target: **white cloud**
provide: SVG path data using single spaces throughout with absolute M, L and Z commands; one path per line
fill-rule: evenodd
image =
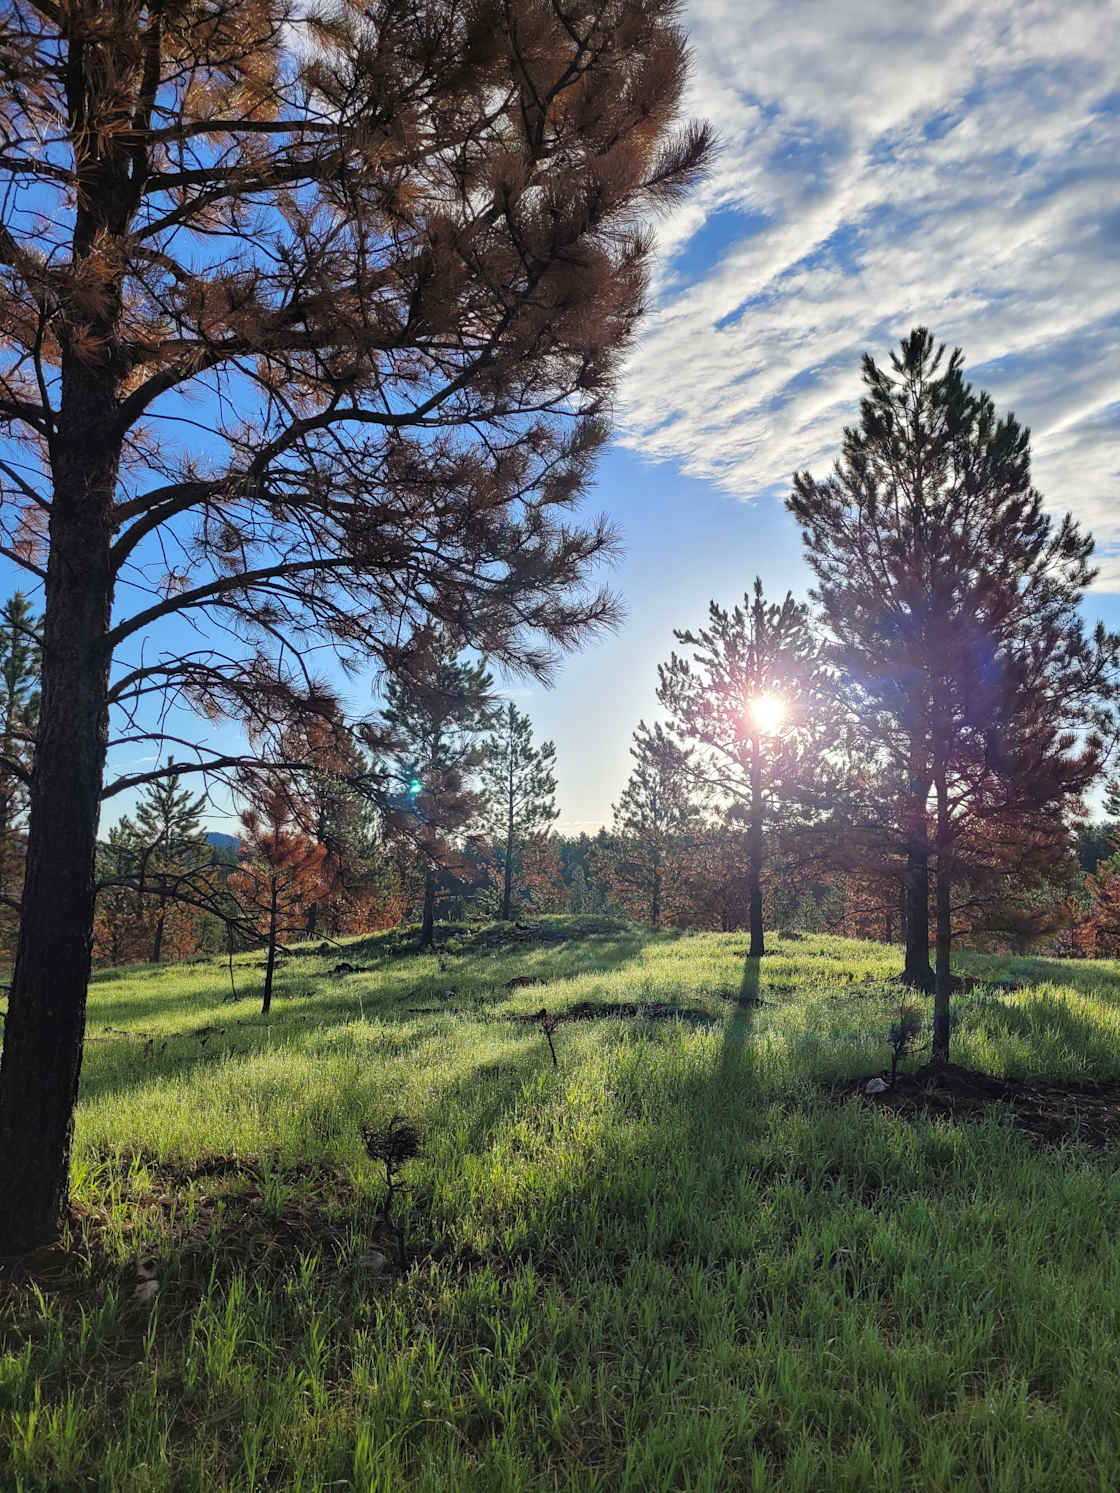
M 787 486 L 793 469 L 828 465 L 859 397 L 858 357 L 865 349 L 881 357 L 912 324 L 925 323 L 944 341 L 964 346 L 969 374 L 1033 430 L 1036 480 L 1054 509 L 1070 508 L 1097 533 L 1106 584 L 1120 589 L 1120 61 L 1112 3 L 904 3 L 816 0 L 743 6 L 736 0 L 693 0 L 686 14 L 695 60 L 690 109 L 713 119 L 724 144 L 709 179 L 686 208 L 664 227 L 655 304 L 630 361 L 620 403 L 621 439 L 653 460 L 676 460 L 688 474 L 707 477 L 745 499 Z

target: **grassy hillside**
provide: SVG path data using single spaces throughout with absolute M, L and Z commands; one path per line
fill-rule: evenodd
M 1115 1485 L 1120 1465 L 1120 1259 L 1117 1148 L 1040 1145 L 995 1108 L 981 1125 L 904 1118 L 838 1093 L 841 1082 L 887 1066 L 897 950 L 833 939 L 782 940 L 746 973 L 742 935 L 652 936 L 630 927 L 556 920 L 522 943 L 465 934 L 434 956 L 411 956 L 394 935 L 286 962 L 269 1019 L 257 1015 L 258 956 L 238 960 L 236 1003 L 223 964 L 103 972 L 94 983 L 73 1169 L 78 1217 L 71 1239 L 0 1293 L 0 1487 L 32 1490 L 401 1490 L 930 1489 L 1097 1489 Z M 992 1073 L 1074 1079 L 1120 1077 L 1120 972 L 1116 965 L 972 959 L 961 965 L 982 978 L 1031 982 L 1018 992 L 973 988 L 959 998 L 955 1059 Z M 380 1218 L 383 1182 L 358 1133 L 397 1114 L 419 1127 L 423 1150 L 400 1171 L 410 1190 L 395 1199 L 408 1269 Z M 556 1067 L 533 1011 L 582 1013 L 555 1031 Z M 159 1288 L 154 1305 L 133 1300 L 144 1260 Z

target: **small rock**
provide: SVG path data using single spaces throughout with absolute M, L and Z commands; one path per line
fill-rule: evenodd
M 880 1077 L 873 1077 L 867 1083 L 865 1087 L 865 1092 L 869 1094 L 879 1094 L 888 1090 L 890 1086 L 887 1082 Z
M 380 1251 L 373 1252 L 355 1257 L 352 1263 L 355 1271 L 371 1274 L 378 1274 L 382 1272 L 387 1262 L 387 1257 Z
M 135 1288 L 132 1294 L 132 1299 L 135 1304 L 142 1305 L 149 1305 L 153 1303 L 159 1292 L 160 1288 L 159 1282 L 154 1279 L 142 1279 Z

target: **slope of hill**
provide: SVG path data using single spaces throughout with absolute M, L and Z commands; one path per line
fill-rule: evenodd
M 258 1016 L 259 954 L 238 956 L 234 1002 L 223 963 L 143 972 L 105 971 L 95 979 L 74 1160 L 75 1217 L 68 1247 L 40 1263 L 34 1283 L 14 1276 L 0 1300 L 0 1486 L 17 1488 L 474 1490 L 853 1489 L 1092 1489 L 1113 1485 L 1120 1456 L 1117 1431 L 1120 1185 L 1115 1146 L 1043 1145 L 1003 1105 L 960 1125 L 879 1108 L 850 1082 L 890 1066 L 885 1034 L 898 1011 L 897 949 L 838 940 L 778 938 L 765 961 L 746 963 L 743 935 L 656 935 L 625 925 L 552 922 L 519 935 L 453 936 L 436 955 L 417 957 L 396 934 L 286 961 L 269 1019 Z M 959 1063 L 1020 1079 L 1120 1080 L 1120 974 L 1116 965 L 970 959 L 961 966 L 984 979 L 959 998 L 954 1040 Z M 417 1129 L 419 1154 L 401 1136 L 401 1121 Z M 386 1220 L 386 1151 L 395 1188 Z

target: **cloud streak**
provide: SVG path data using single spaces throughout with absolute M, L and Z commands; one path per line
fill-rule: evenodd
M 1054 510 L 1070 509 L 1096 533 L 1103 585 L 1120 590 L 1120 69 L 1109 3 L 910 4 L 822 0 L 742 6 L 735 0 L 694 0 L 686 14 L 695 56 L 691 108 L 712 118 L 724 143 L 714 170 L 690 204 L 665 226 L 653 308 L 629 362 L 620 397 L 620 439 L 648 459 L 671 461 L 745 499 L 785 491 L 795 468 L 827 468 L 858 405 L 860 353 L 882 356 L 915 323 L 965 350 L 968 375 L 1033 429 L 1036 481 Z

